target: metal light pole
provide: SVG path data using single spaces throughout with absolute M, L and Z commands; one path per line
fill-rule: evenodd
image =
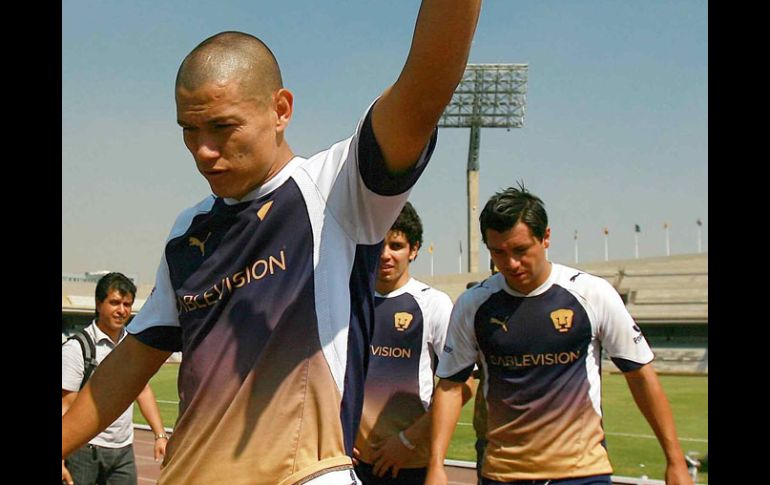
M 501 128 L 519 128 L 523 126 L 528 69 L 528 64 L 468 64 L 450 103 L 439 121 L 438 127 L 458 128 L 471 127 L 467 168 L 468 230 L 468 272 L 478 272 L 479 248 L 478 203 L 478 187 L 480 128 L 484 127 Z

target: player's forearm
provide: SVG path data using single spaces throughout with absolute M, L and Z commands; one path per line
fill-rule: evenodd
M 147 346 L 132 337 L 128 336 L 106 357 L 96 369 L 86 385 L 62 418 L 62 457 L 67 456 L 106 428 L 120 416 L 131 404 L 151 377 L 170 354 Z
M 673 415 L 670 405 L 652 365 L 648 364 L 637 370 L 624 374 L 635 402 L 655 433 L 669 463 L 684 462 L 684 455 L 677 437 Z
M 433 410 L 433 405 L 431 409 L 417 420 L 408 428 L 404 432 L 407 438 L 413 443 L 423 440 L 430 440 L 431 434 Z M 472 382 L 472 377 L 461 386 L 461 409 L 473 395 L 470 386 L 470 382 Z
M 404 430 L 403 433 L 410 442 L 416 445 L 423 442 L 428 442 L 430 439 L 431 422 L 432 418 L 432 413 L 429 409 L 429 411 L 416 420 L 413 424 Z
M 481 0 L 423 0 L 417 20 L 410 50 L 405 65 L 396 82 L 384 92 L 374 108 L 372 116 L 372 125 L 389 171 L 397 172 L 409 169 L 419 157 L 461 78 L 468 60 L 471 43 L 479 15 Z
M 463 398 L 463 384 L 441 379 L 437 385 L 431 409 L 431 433 L 430 460 L 429 467 L 441 467 L 446 456 L 449 444 L 462 408 Z
M 405 66 L 396 85 L 410 92 L 425 110 L 430 111 L 426 115 L 435 117 L 434 121 L 428 124 L 433 125 L 451 99 L 452 95 L 462 76 L 466 66 L 481 7 L 481 0 L 423 0 L 418 16 L 411 46 Z
M 89 440 L 105 429 L 120 416 L 132 402 L 138 389 L 133 394 L 131 384 L 122 378 L 117 378 L 109 373 L 111 367 L 106 359 L 94 372 L 88 382 L 78 394 L 77 398 L 72 404 L 62 418 L 62 457 L 66 457 L 73 451 L 85 444 Z
M 62 390 L 62 417 L 67 412 L 76 398 L 77 398 L 78 392 Z

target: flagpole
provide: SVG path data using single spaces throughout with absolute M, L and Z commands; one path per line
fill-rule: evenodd
M 670 257 L 670 244 L 669 231 L 669 227 L 668 223 L 664 223 L 665 236 L 666 248 L 666 255 Z
M 579 231 L 575 230 L 574 235 L 574 260 L 577 265 L 579 263 L 578 246 L 578 240 L 577 242 L 578 236 L 578 232 Z
M 462 274 L 462 242 L 461 240 L 459 245 L 460 251 L 458 261 L 458 274 Z
M 639 260 L 639 239 L 640 227 L 637 223 L 635 226 L 635 258 Z
M 635 259 L 639 259 L 639 240 L 638 233 L 635 233 Z
M 434 275 L 434 264 L 433 253 L 434 247 L 432 242 L 431 242 L 429 247 L 430 261 L 430 274 L 432 278 Z
M 604 236 L 605 250 L 605 261 L 609 261 L 608 242 L 608 230 L 605 226 L 604 231 L 605 238 Z
M 698 227 L 697 232 L 697 246 L 698 250 L 697 251 L 699 255 L 702 251 L 702 223 L 701 218 L 697 219 L 696 223 Z

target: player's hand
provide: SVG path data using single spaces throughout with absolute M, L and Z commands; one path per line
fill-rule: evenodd
M 66 485 L 74 485 L 74 482 L 70 473 L 66 467 L 65 464 L 64 460 L 62 460 L 62 483 L 66 483 Z
M 353 451 L 352 462 L 354 466 L 358 466 L 359 464 L 360 455 L 360 451 L 355 447 L 353 447 Z
M 680 462 L 667 465 L 665 477 L 665 481 L 666 485 L 693 485 L 692 477 L 690 476 L 685 461 Z
M 400 470 L 406 462 L 412 452 L 401 442 L 397 435 L 392 435 L 387 439 L 372 446 L 373 452 L 372 456 L 373 462 L 373 472 L 377 477 L 384 477 L 388 470 L 392 470 L 391 476 L 395 478 Z
M 445 470 L 443 466 L 435 467 L 430 467 L 429 465 L 424 485 L 448 485 L 448 478 Z

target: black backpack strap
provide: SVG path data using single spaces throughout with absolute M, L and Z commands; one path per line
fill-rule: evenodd
M 84 372 L 83 379 L 80 386 L 81 390 L 90 377 L 97 365 L 95 345 L 92 338 L 83 330 L 76 333 L 67 340 L 77 340 L 80 345 L 82 351 L 84 362 Z

